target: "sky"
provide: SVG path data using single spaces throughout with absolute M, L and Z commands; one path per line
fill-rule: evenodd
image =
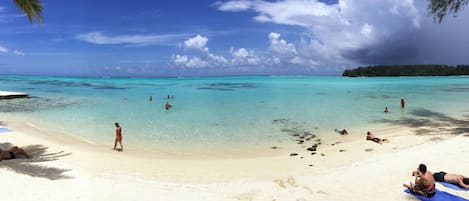
M 29 23 L 26 16 L 17 9 L 11 0 L 0 0 L 0 74 L 73 76 L 174 77 L 255 75 L 341 75 L 343 70 L 367 65 L 414 64 L 469 64 L 467 50 L 469 46 L 469 11 L 463 10 L 455 17 L 449 16 L 438 25 L 428 13 L 426 0 L 280 0 L 275 1 L 259 0 L 225 0 L 221 1 L 191 0 L 156 1 L 152 0 L 123 0 L 105 1 L 87 0 L 73 1 L 43 0 L 43 24 Z

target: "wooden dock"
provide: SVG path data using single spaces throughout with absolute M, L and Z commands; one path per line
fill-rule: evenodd
M 16 92 L 4 91 L 0 91 L 0 99 L 6 99 L 23 98 L 28 98 L 29 96 L 29 94 L 21 92 Z

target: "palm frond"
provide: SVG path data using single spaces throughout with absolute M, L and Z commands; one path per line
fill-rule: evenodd
M 35 20 L 40 24 L 41 24 L 43 19 L 42 14 L 43 9 L 41 0 L 14 0 L 15 5 L 22 11 L 26 14 L 30 23 L 34 23 L 32 22 Z

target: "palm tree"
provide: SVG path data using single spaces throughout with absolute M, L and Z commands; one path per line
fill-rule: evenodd
M 15 5 L 23 12 L 27 15 L 28 18 L 30 23 L 33 23 L 33 20 L 36 20 L 40 25 L 42 22 L 42 11 L 43 9 L 41 0 L 14 0 Z
M 453 14 L 454 16 L 465 6 L 469 3 L 468 0 L 429 0 L 429 5 L 428 7 L 430 12 L 433 16 L 435 20 L 441 23 L 444 17 L 448 14 Z

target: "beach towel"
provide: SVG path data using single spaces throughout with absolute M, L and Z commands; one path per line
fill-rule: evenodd
M 418 195 L 410 192 L 409 189 L 406 189 L 405 192 L 410 194 L 422 201 L 469 201 L 469 200 L 452 194 L 445 192 L 446 191 L 441 191 L 437 189 L 435 189 L 436 193 L 432 198 L 428 198 L 424 196 Z
M 12 130 L 5 128 L 0 128 L 0 133 L 12 131 Z
M 458 185 L 453 184 L 451 183 L 443 182 L 439 182 L 439 183 L 448 188 L 456 190 L 469 191 L 469 189 L 463 188 Z

